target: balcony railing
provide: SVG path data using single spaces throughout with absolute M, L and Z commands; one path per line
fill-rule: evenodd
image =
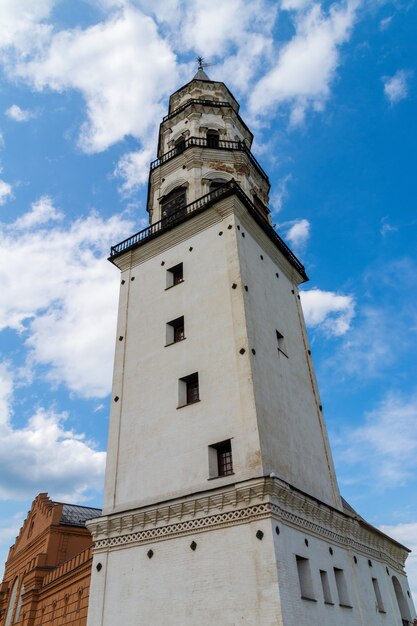
M 149 240 L 162 234 L 168 231 L 187 219 L 192 215 L 202 212 L 220 200 L 229 196 L 234 195 L 238 196 L 249 212 L 255 220 L 280 250 L 291 264 L 296 268 L 303 277 L 307 280 L 304 267 L 290 249 L 272 227 L 265 219 L 234 179 L 232 180 L 174 212 L 169 216 L 151 225 L 119 243 L 111 248 L 110 261 L 127 251 L 135 248 Z
M 241 151 L 247 154 L 251 162 L 262 176 L 269 182 L 268 176 L 244 142 L 238 141 L 214 140 L 213 138 L 193 137 L 189 137 L 189 138 L 181 142 L 175 147 L 157 159 L 151 162 L 150 167 L 151 171 L 158 167 L 162 164 L 183 153 L 188 147 L 200 147 L 219 150 L 234 150 Z
M 225 101 L 215 101 L 203 99 L 190 99 L 180 106 L 175 109 L 167 115 L 163 117 L 163 122 L 167 121 L 167 120 L 171 119 L 181 112 L 185 110 L 189 106 L 193 104 L 198 104 L 220 108 L 223 107 L 233 108 L 229 102 Z

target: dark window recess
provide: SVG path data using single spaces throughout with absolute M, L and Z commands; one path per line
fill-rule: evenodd
M 177 285 L 183 282 L 184 278 L 183 277 L 183 263 L 181 263 L 169 269 L 166 274 L 167 278 L 166 284 L 167 288 Z
M 276 335 L 278 351 L 288 358 L 287 350 L 286 347 L 284 337 L 277 329 L 276 331 Z
M 219 146 L 219 132 L 215 130 L 208 130 L 207 133 L 207 147 L 212 148 L 218 148 Z
M 179 342 L 185 339 L 184 322 L 184 315 L 178 318 L 167 323 L 166 334 L 166 344 L 168 345 Z
M 232 455 L 231 440 L 229 439 L 209 446 L 209 470 L 211 478 L 233 475 L 233 466 Z
M 179 382 L 179 407 L 191 404 L 199 401 L 199 380 L 198 373 L 194 373 L 190 375 L 180 379 Z
M 310 568 L 309 559 L 296 555 L 296 562 L 299 580 L 301 599 L 316 601 L 315 596 L 312 577 Z
M 216 190 L 226 184 L 227 181 L 223 179 L 219 178 L 215 178 L 210 181 L 209 192 L 212 192 Z
M 170 220 L 171 216 L 175 215 L 175 219 L 182 215 L 181 209 L 184 209 L 184 213 L 185 215 L 186 199 L 186 187 L 180 187 L 175 189 L 161 199 L 160 203 L 161 205 L 161 216 L 163 220 Z
M 258 210 L 264 218 L 268 219 L 269 213 L 269 211 L 267 207 L 262 201 L 256 194 L 253 194 L 253 203 Z
M 175 143 L 175 150 L 177 154 L 178 154 L 182 153 L 185 149 L 186 145 L 185 139 L 184 137 L 180 137 Z

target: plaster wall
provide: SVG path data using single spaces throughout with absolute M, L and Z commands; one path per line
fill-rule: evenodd
M 246 354 L 239 354 L 240 348 L 247 348 L 242 289 L 236 243 L 236 231 L 231 214 L 223 219 L 213 210 L 211 214 L 215 222 L 177 245 L 169 246 L 170 233 L 166 234 L 167 248 L 122 274 L 121 295 L 117 335 L 124 338 L 116 341 L 116 349 L 113 397 L 120 398 L 113 405 L 109 442 L 104 508 L 106 513 L 116 509 L 164 500 L 182 494 L 194 492 L 261 475 L 262 468 L 249 361 Z M 228 439 L 232 440 L 234 475 L 208 481 L 208 446 Z M 199 377 L 200 402 L 179 408 L 179 379 L 197 372 Z M 186 339 L 166 347 L 166 323 L 184 315 Z M 184 282 L 167 289 L 167 270 L 183 262 Z M 193 220 L 175 228 L 177 234 L 190 225 Z M 232 290 L 233 282 L 240 287 Z
M 112 626 L 116 623 L 131 624 L 151 624 L 155 626 L 212 626 L 217 623 L 226 626 L 244 625 L 249 626 L 282 626 L 275 557 L 272 548 L 272 528 L 268 519 L 259 522 L 226 528 L 206 533 L 199 533 L 162 542 L 96 555 L 94 563 L 102 563 L 103 567 L 98 575 L 93 576 L 92 601 L 89 612 L 88 626 Z M 256 538 L 258 529 L 265 533 L 262 541 Z M 197 545 L 195 551 L 191 550 L 190 545 L 193 540 Z M 102 605 L 96 600 L 99 595 L 104 603 L 102 616 Z M 154 554 L 150 560 L 146 554 L 150 549 Z
M 401 618 L 391 577 L 395 576 L 399 579 L 412 616 L 415 613 L 410 599 L 407 594 L 408 584 L 406 576 L 401 572 L 389 567 L 383 562 L 344 548 L 280 523 L 273 522 L 274 528 L 278 526 L 280 534 L 273 533 L 284 624 L 301 626 L 315 624 L 349 626 L 388 626 L 401 625 Z M 308 559 L 313 585 L 313 600 L 302 599 L 296 561 L 296 555 Z M 348 606 L 341 606 L 335 581 L 334 568 L 343 570 L 349 599 Z M 332 603 L 325 603 L 320 574 L 320 570 L 327 572 Z M 384 613 L 378 609 L 372 578 L 377 578 L 382 598 Z
M 260 435 L 264 475 L 274 472 L 279 477 L 315 497 L 337 508 L 341 506 L 335 473 L 323 418 L 303 316 L 296 283 L 281 268 L 275 253 L 271 256 L 266 236 L 255 222 L 242 213 L 239 222 L 238 244 L 242 283 L 249 287 L 244 300 L 249 345 L 257 352 L 250 355 L 259 431 Z M 284 336 L 279 345 L 276 331 Z

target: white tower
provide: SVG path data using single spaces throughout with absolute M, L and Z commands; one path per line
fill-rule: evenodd
M 371 527 L 340 499 L 297 288 L 307 278 L 303 267 L 271 226 L 268 205 L 269 179 L 250 151 L 253 136 L 239 115 L 239 105 L 224 83 L 211 81 L 201 67 L 194 78 L 170 97 L 169 112 L 160 125 L 158 159 L 151 164 L 148 195 L 149 227 L 112 248 L 110 260 L 122 271 L 103 517 L 88 524 L 96 541 L 88 625 L 211 626 L 215 624 L 263 626 L 405 624 L 415 616 L 403 567 L 408 550 Z

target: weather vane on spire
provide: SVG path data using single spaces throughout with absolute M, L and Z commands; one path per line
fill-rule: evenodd
M 214 66 L 212 65 L 216 65 L 213 63 L 209 63 L 205 62 L 203 57 L 199 56 L 197 57 L 198 69 L 199 70 L 204 70 L 204 68 Z

